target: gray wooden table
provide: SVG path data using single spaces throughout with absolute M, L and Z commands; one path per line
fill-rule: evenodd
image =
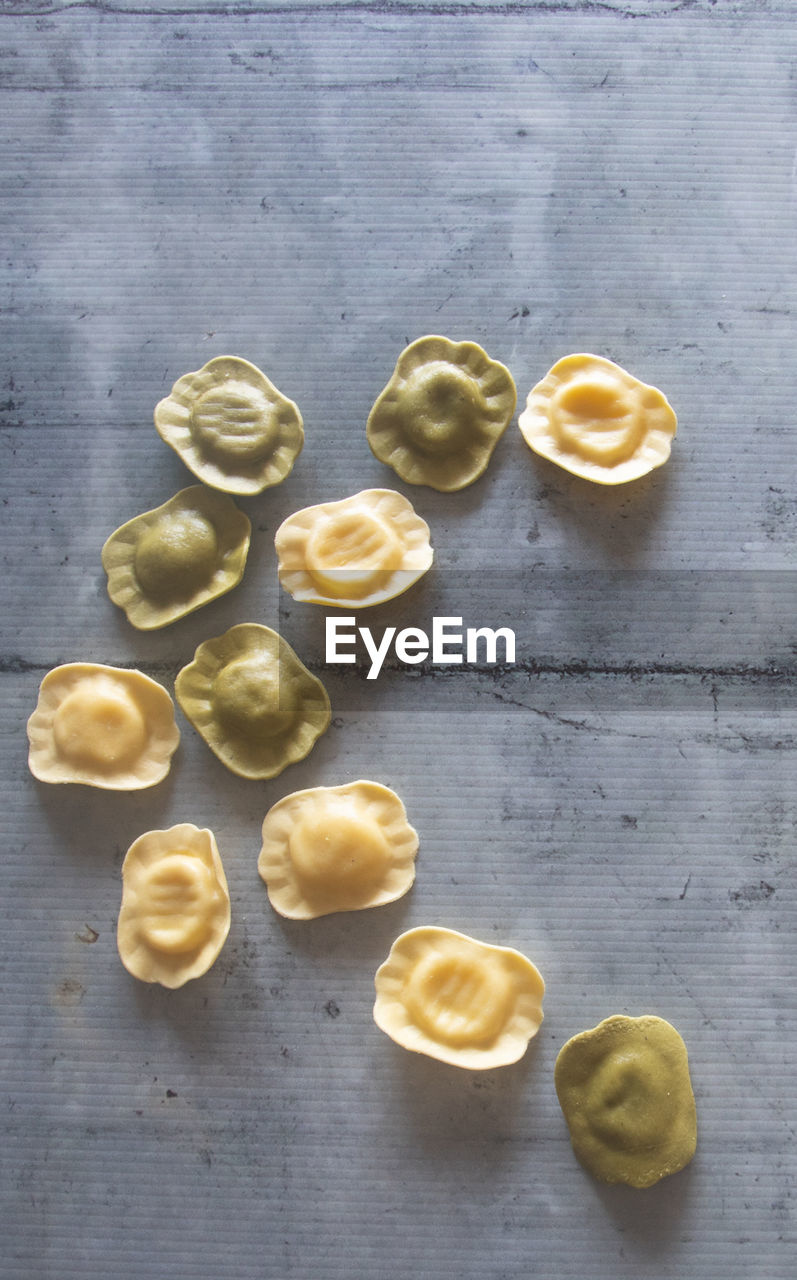
M 0 1275 L 7 1278 L 470 1278 L 775 1280 L 794 1274 L 795 906 L 797 559 L 795 170 L 797 29 L 789 0 L 516 3 L 60 3 L 0 4 L 0 130 L 3 138 L 0 434 L 3 468 L 2 995 Z M 150 792 L 124 795 L 37 784 L 27 771 L 24 724 L 47 668 L 77 659 L 141 666 L 169 686 L 200 641 L 246 619 L 277 625 L 330 688 L 334 725 L 309 758 L 268 784 L 234 778 L 187 725 L 170 779 Z M 521 398 L 559 356 L 582 349 L 608 356 L 667 392 L 681 424 L 670 463 L 648 479 L 617 491 L 594 488 L 531 456 L 513 422 L 482 481 L 457 495 L 405 487 L 368 451 L 363 424 L 404 343 L 428 331 L 478 341 L 513 370 Z M 152 409 L 179 375 L 220 353 L 245 355 L 301 406 L 308 443 L 283 486 L 242 502 L 255 525 L 249 570 L 235 593 L 159 633 L 136 633 L 108 600 L 98 552 L 109 531 L 192 481 L 152 428 Z M 437 565 L 416 589 L 365 621 L 428 627 L 436 614 L 518 631 L 514 667 L 389 669 L 378 680 L 324 663 L 323 610 L 291 603 L 277 585 L 272 533 L 292 510 L 372 486 L 398 487 L 431 525 Z M 648 1192 L 601 1188 L 575 1162 L 553 1088 L 553 1059 L 567 1037 L 616 1012 L 655 1012 L 677 1025 L 689 1047 L 701 1135 L 692 1167 Z M 435 922 L 527 952 L 548 981 L 543 1029 L 521 1064 L 482 1075 L 403 1052 L 372 1024 L 373 974 L 400 930 Z M 390 907 L 295 925 L 274 916 L 255 868 L 265 810 L 288 791 L 362 776 L 394 786 L 421 836 L 416 887 Z M 227 947 L 206 977 L 174 993 L 136 983 L 120 965 L 114 940 L 123 853 L 142 830 L 183 821 L 215 830 L 230 881 L 234 919 Z

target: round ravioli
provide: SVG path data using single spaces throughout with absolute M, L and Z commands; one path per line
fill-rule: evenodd
M 209 486 L 231 493 L 252 495 L 285 480 L 304 444 L 303 422 L 296 404 L 284 396 L 257 367 L 240 357 L 219 356 L 177 380 L 169 396 L 159 402 L 154 412 L 155 425 L 162 439 L 176 451 L 188 468 Z
M 621 484 L 641 477 L 667 461 L 678 424 L 675 413 L 662 392 L 642 382 L 608 359 L 589 354 L 573 354 L 559 360 L 529 394 L 526 407 L 517 421 L 526 442 L 533 451 L 574 474 L 604 485 Z
M 375 977 L 376 999 L 373 1015 L 378 1026 L 403 1047 L 470 1070 L 490 1069 L 520 1060 L 541 1025 L 544 982 L 536 967 L 517 950 L 484 943 L 449 929 L 428 926 L 412 929 L 399 937 Z
M 139 671 L 88 663 L 71 663 L 54 668 L 42 680 L 37 705 L 28 722 L 29 768 L 36 778 L 49 783 L 80 783 L 106 789 L 133 790 L 155 785 L 166 776 L 180 737 L 170 696 L 162 686 Z
M 367 420 L 367 439 L 376 458 L 390 466 L 404 481 L 448 492 L 463 489 L 482 475 L 516 408 L 517 395 L 514 381 L 507 367 L 491 359 L 476 342 L 454 342 L 435 334 L 417 339 L 401 353 L 390 381 L 377 399 Z
M 616 1015 L 569 1040 L 560 1051 L 555 1066 L 555 1086 L 577 1158 L 594 1177 L 609 1183 L 624 1183 L 637 1188 L 648 1187 L 683 1168 L 695 1154 L 697 1135 L 696 1111 L 685 1044 L 676 1029 L 663 1019 L 650 1015 L 631 1017 Z
M 234 588 L 242 578 L 250 543 L 251 523 L 228 496 L 197 484 L 179 492 L 161 506 L 131 519 L 111 534 L 102 548 L 102 563 L 108 577 L 108 592 L 112 602 L 123 609 L 132 625 L 143 631 L 162 628 Z
M 276 912 L 291 919 L 310 919 L 335 912 L 364 909 L 394 901 L 408 891 L 414 880 L 418 835 L 408 823 L 403 803 L 392 790 L 375 782 L 362 780 L 340 786 L 311 788 L 287 796 L 272 807 L 264 819 L 258 869 L 267 886 L 269 899 Z
M 428 527 L 404 496 L 392 490 L 370 489 L 339 501 L 321 504 L 301 510 L 287 518 L 276 532 L 275 543 L 279 560 L 278 571 L 281 584 L 293 598 L 303 602 L 352 608 L 360 608 L 383 603 L 406 591 L 430 568 L 433 558 Z
M 245 623 L 234 626 L 223 635 L 204 642 L 197 648 L 193 661 L 178 673 L 175 693 L 183 711 L 211 749 L 232 772 L 247 778 L 271 778 L 291 764 L 304 758 L 330 723 L 331 709 L 327 693 L 320 681 L 308 671 L 287 642 L 275 631 L 261 624 Z
M 216 959 L 228 935 L 231 920 L 229 891 L 214 833 L 187 823 L 165 830 L 154 830 L 141 835 L 128 850 L 122 867 L 123 891 L 117 930 L 118 951 L 125 968 L 137 979 L 174 989 L 205 973 Z

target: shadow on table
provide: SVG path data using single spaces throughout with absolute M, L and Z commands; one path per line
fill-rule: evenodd
M 619 1232 L 632 1241 L 637 1250 L 654 1256 L 665 1251 L 675 1232 L 681 1237 L 684 1229 L 684 1218 L 694 1197 L 691 1192 L 692 1165 L 679 1173 L 665 1178 L 652 1187 L 641 1190 L 622 1185 L 612 1186 L 594 1183 L 595 1191 L 605 1210 Z
M 664 512 L 676 470 L 674 461 L 629 483 L 618 485 L 602 485 L 574 475 L 542 459 L 535 459 L 539 470 L 536 496 L 550 514 L 551 518 L 574 531 L 584 543 L 602 552 L 614 567 L 632 568 L 644 564 L 647 544 Z
M 427 1160 L 446 1165 L 455 1153 L 459 1162 L 465 1154 L 470 1162 L 501 1161 L 520 1142 L 533 1144 L 535 1139 L 520 1122 L 520 1113 L 527 1104 L 529 1077 L 533 1075 L 539 1055 L 538 1041 L 533 1039 L 527 1052 L 517 1063 L 485 1071 L 469 1071 L 396 1047 L 397 1067 L 392 1084 L 403 1093 L 397 1108 L 410 1132 L 414 1144 Z

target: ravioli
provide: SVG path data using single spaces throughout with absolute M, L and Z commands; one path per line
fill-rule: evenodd
M 388 601 L 407 590 L 430 568 L 433 558 L 428 527 L 404 496 L 392 490 L 370 489 L 341 500 L 305 508 L 287 518 L 276 532 L 275 543 L 279 560 L 278 571 L 281 584 L 293 598 L 303 602 L 353 608 L 367 607 Z
M 289 474 L 304 444 L 303 420 L 296 404 L 284 396 L 256 366 L 236 356 L 220 356 L 178 379 L 169 395 L 157 404 L 154 415 L 156 430 L 195 475 L 213 488 L 236 494 L 254 494 L 282 482 Z
M 161 506 L 131 519 L 109 536 L 102 549 L 102 563 L 108 577 L 108 592 L 112 602 L 123 609 L 132 625 L 141 630 L 152 630 L 164 627 L 234 588 L 242 578 L 250 543 L 251 523 L 228 496 L 198 485 L 180 491 Z
M 80 783 L 105 789 L 130 790 L 145 788 L 160 782 L 168 773 L 180 736 L 175 720 L 172 698 L 160 684 L 138 671 L 88 663 L 70 663 L 52 669 L 42 680 L 36 708 L 28 721 L 29 769 L 39 780 L 50 783 Z
M 676 415 L 662 392 L 642 382 L 610 360 L 590 354 L 573 354 L 559 360 L 529 394 L 525 410 L 520 415 L 517 423 L 530 449 L 570 472 L 600 484 L 615 485 L 636 479 L 667 462 L 677 427 Z
M 288 643 L 276 632 L 261 624 L 245 623 L 234 626 L 222 635 L 200 644 L 191 663 L 178 672 L 175 688 L 180 707 L 214 753 L 232 772 L 247 778 L 269 778 L 277 775 L 290 764 L 305 758 L 331 721 L 331 706 L 323 684 L 307 670 Z
M 426 485 L 443 492 L 457 491 L 473 483 L 486 469 L 497 444 L 514 414 L 518 394 L 508 368 L 493 359 L 475 342 L 456 342 L 433 334 L 415 340 L 400 354 L 392 377 L 372 407 L 365 430 L 372 452 L 408 483 Z
M 544 980 L 529 959 L 513 949 L 487 944 L 449 929 L 427 926 L 410 930 L 399 937 L 375 977 L 376 999 L 373 1015 L 378 1026 L 403 1047 L 470 1070 L 490 1069 L 520 1060 L 543 1021 Z
M 206 972 L 218 957 L 229 932 L 231 918 L 230 895 L 214 833 L 187 823 L 164 830 L 152 830 L 139 837 L 128 850 L 122 868 L 123 892 L 117 930 L 118 951 L 125 967 L 135 978 L 174 989 Z
M 269 810 L 263 824 L 258 870 L 267 887 L 269 899 L 276 912 L 291 919 L 310 919 L 335 912 L 364 909 L 392 902 L 406 893 L 414 882 L 418 835 L 408 823 L 404 806 L 397 794 L 379 783 L 362 780 L 338 786 L 303 790 L 283 798 Z
M 637 1188 L 646 1188 L 687 1165 L 696 1151 L 697 1121 L 686 1048 L 680 1035 L 672 1025 L 657 1016 L 629 1017 L 618 1014 L 569 1040 L 562 1048 L 555 1063 L 555 1087 L 569 1130 L 574 1151 L 580 1162 L 594 1177 L 609 1183 L 624 1183 Z

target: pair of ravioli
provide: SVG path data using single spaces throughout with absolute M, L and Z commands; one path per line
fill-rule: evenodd
M 374 1014 L 377 1024 L 402 1046 L 470 1069 L 485 1069 L 518 1060 L 541 1024 L 544 982 L 531 961 L 512 949 L 487 945 L 448 929 L 427 927 L 411 930 L 397 939 L 375 978 L 377 997 Z M 363 909 L 392 902 L 408 891 L 414 881 L 418 836 L 409 824 L 400 797 L 383 785 L 364 780 L 335 787 L 320 787 L 294 793 L 275 803 L 264 819 L 258 869 L 275 911 L 291 919 L 307 920 L 335 912 Z
M 695 1154 L 697 1138 L 696 1110 L 685 1044 L 674 1026 L 656 1016 L 629 1017 L 617 1015 L 572 1038 L 562 1048 L 555 1063 L 555 1087 L 577 1158 L 599 1180 L 644 1189 L 683 1169 Z M 513 950 L 488 945 L 449 930 L 418 927 L 401 936 L 376 974 L 375 1022 L 403 1047 L 472 1070 L 495 1067 L 519 1060 L 542 1022 L 543 980 L 531 962 Z
M 374 454 L 408 483 L 428 485 L 442 491 L 458 490 L 475 481 L 485 470 L 494 449 L 514 413 L 517 397 L 511 374 L 474 343 L 455 343 L 438 336 L 426 336 L 409 345 L 400 355 L 393 376 L 371 410 L 367 425 L 367 438 Z M 638 479 L 667 460 L 677 428 L 677 417 L 663 394 L 606 358 L 579 352 L 559 360 L 532 389 L 517 423 L 527 444 L 535 452 L 572 473 L 606 486 Z
M 274 909 L 292 919 L 309 919 L 335 911 L 359 909 L 391 902 L 408 890 L 413 881 L 418 838 L 397 795 L 388 788 L 367 780 L 341 786 L 303 791 L 284 798 L 269 810 L 263 825 L 263 843 L 258 865 Z M 215 837 L 210 831 L 183 824 L 166 831 L 148 831 L 131 846 L 123 863 L 123 894 L 117 933 L 118 949 L 125 967 L 138 979 L 174 988 L 205 973 L 219 954 L 230 927 L 229 893 Z
M 374 405 L 367 423 L 367 439 L 376 456 L 390 465 L 402 479 L 448 492 L 468 485 L 485 470 L 494 447 L 513 414 L 517 396 L 510 373 L 474 343 L 457 343 L 432 335 L 412 343 L 400 356 L 392 379 Z M 280 582 L 292 597 L 303 602 L 360 609 L 383 603 L 406 591 L 430 568 L 433 558 L 428 527 L 405 497 L 392 489 L 368 489 L 347 498 L 306 508 L 284 520 L 275 537 Z
M 231 771 L 248 778 L 270 778 L 307 755 L 331 721 L 331 707 L 325 688 L 276 631 L 254 623 L 238 625 L 197 647 L 194 660 L 178 673 L 175 692 L 183 711 L 213 751 Z M 151 786 L 165 778 L 180 737 L 171 697 L 162 686 L 141 672 L 89 663 L 72 663 L 51 670 L 41 682 L 37 706 L 28 722 L 30 771 L 42 781 L 81 783 L 106 789 L 129 790 Z
M 108 538 L 102 550 L 102 562 L 108 576 L 108 593 L 136 628 L 147 630 L 163 627 L 232 589 L 242 578 L 249 546 L 252 525 L 227 494 L 252 495 L 281 482 L 289 474 L 304 442 L 303 424 L 297 406 L 280 393 L 257 367 L 239 357 L 223 356 L 180 378 L 155 410 L 155 424 L 159 433 L 204 484 L 184 489 L 166 503 L 125 523 Z
M 418 844 L 417 834 L 407 822 L 404 806 L 394 792 L 379 784 L 362 781 L 335 788 L 319 788 L 289 795 L 271 809 L 264 823 L 259 868 L 276 911 L 293 919 L 308 919 L 331 912 L 380 905 L 404 894 L 414 880 L 414 859 Z M 129 849 L 122 866 L 123 892 L 117 931 L 118 952 L 126 969 L 139 980 L 174 988 L 206 973 L 219 954 L 230 928 L 230 896 L 214 833 L 183 823 L 165 831 L 145 832 Z

